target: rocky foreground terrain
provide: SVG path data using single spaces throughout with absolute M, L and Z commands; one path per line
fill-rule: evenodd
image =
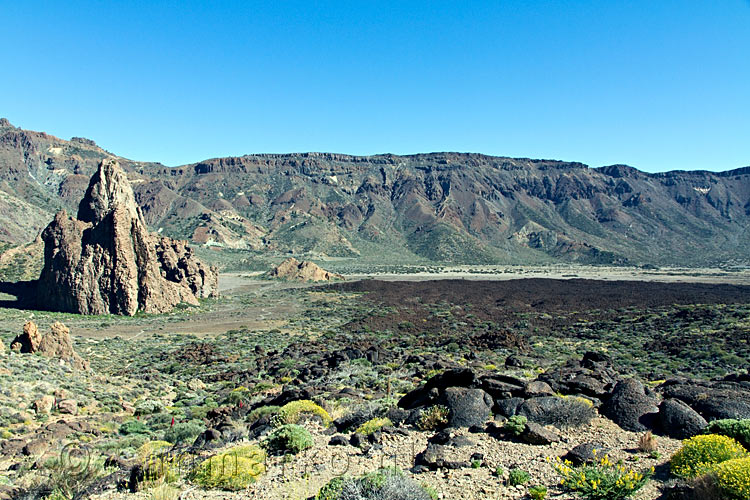
M 742 286 L 546 280 L 399 283 L 367 281 L 320 286 L 249 279 L 221 295 L 168 313 L 129 317 L 80 315 L 0 308 L 0 496 L 7 498 L 87 498 L 114 499 L 183 498 L 370 498 L 361 489 L 374 484 L 410 494 L 384 498 L 449 499 L 545 498 L 599 498 L 560 483 L 590 460 L 634 483 L 631 499 L 711 498 L 673 474 L 673 457 L 687 437 L 714 431 L 714 421 L 750 418 L 750 350 L 750 289 Z M 182 333 L 187 325 L 203 318 L 212 323 L 235 320 L 236 328 L 205 329 L 201 335 Z M 345 497 L 337 485 L 361 496 Z M 384 465 L 403 471 L 377 473 Z
M 218 158 L 173 168 L 119 158 L 134 188 L 144 219 L 152 230 L 216 250 L 208 255 L 227 266 L 250 266 L 254 260 L 267 254 L 340 257 L 382 263 L 542 263 L 562 261 L 590 263 L 673 265 L 747 265 L 750 242 L 750 171 L 748 167 L 725 172 L 679 171 L 651 174 L 623 165 L 592 168 L 573 162 L 492 157 L 478 154 L 436 153 L 406 156 L 386 155 L 363 157 L 323 153 L 306 153 Z M 115 157 L 88 139 L 76 138 L 67 141 L 42 133 L 20 129 L 0 120 L 0 209 L 6 216 L 0 230 L 0 241 L 12 246 L 32 242 L 60 207 L 73 213 L 101 159 Z

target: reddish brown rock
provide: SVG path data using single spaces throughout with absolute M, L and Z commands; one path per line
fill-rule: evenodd
M 314 263 L 307 261 L 299 261 L 294 258 L 288 258 L 270 271 L 268 275 L 273 278 L 298 281 L 321 281 L 344 280 L 343 275 L 332 273 L 323 269 Z
M 37 326 L 32 320 L 25 324 L 23 333 L 16 338 L 11 345 L 14 350 L 21 353 L 39 353 L 45 357 L 56 358 L 69 363 L 75 368 L 87 370 L 89 367 L 89 363 L 83 359 L 75 352 L 68 328 L 60 322 L 56 322 L 50 326 L 50 331 L 43 335 L 40 334 Z
M 40 305 L 49 309 L 85 314 L 108 314 L 133 315 L 139 311 L 150 313 L 167 312 L 180 302 L 197 305 L 198 299 L 218 295 L 218 271 L 200 262 L 185 243 L 149 234 L 126 175 L 115 159 L 105 159 L 100 164 L 79 207 L 77 218 L 71 218 L 62 210 L 41 234 L 45 244 L 45 262 L 39 281 L 38 297 L 45 297 Z
M 87 370 L 89 367 L 89 363 L 81 358 L 74 350 L 68 327 L 59 322 L 55 322 L 50 328 L 50 332 L 44 335 L 39 346 L 38 352 L 47 357 L 60 359 L 73 365 L 75 368 Z
M 38 351 L 42 338 L 37 326 L 33 321 L 28 321 L 24 326 L 23 333 L 15 338 L 11 344 L 11 350 L 22 353 L 33 353 Z

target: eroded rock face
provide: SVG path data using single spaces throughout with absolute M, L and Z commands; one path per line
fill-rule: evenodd
M 86 194 L 80 203 L 77 218 L 71 218 L 63 211 L 58 213 L 42 234 L 45 246 L 45 263 L 39 280 L 38 299 L 44 308 L 83 314 L 108 314 L 133 315 L 137 312 L 157 313 L 169 311 L 179 303 L 197 304 L 199 299 L 218 295 L 218 274 L 215 268 L 207 266 L 197 259 L 185 243 L 152 235 L 148 231 L 126 175 L 115 159 L 104 159 L 91 180 Z

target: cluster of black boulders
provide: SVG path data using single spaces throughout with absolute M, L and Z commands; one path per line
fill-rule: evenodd
M 668 380 L 653 389 L 634 378 L 624 377 L 618 373 L 609 357 L 601 353 L 589 352 L 580 359 L 572 359 L 561 366 L 548 371 L 529 381 L 503 374 L 487 374 L 479 376 L 469 368 L 452 369 L 431 378 L 422 386 L 405 395 L 397 405 L 407 412 L 404 421 L 414 423 L 423 410 L 434 405 L 442 405 L 449 409 L 448 427 L 469 427 L 483 425 L 491 413 L 508 418 L 517 415 L 524 416 L 532 423 L 562 428 L 586 425 L 595 414 L 594 408 L 626 430 L 637 432 L 649 430 L 662 433 L 673 438 L 681 439 L 699 434 L 710 420 L 729 418 L 750 418 L 750 374 L 737 374 L 711 381 L 676 378 Z

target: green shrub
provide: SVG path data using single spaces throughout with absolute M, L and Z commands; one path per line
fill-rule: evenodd
M 267 448 L 276 453 L 281 453 L 288 452 L 294 454 L 298 453 L 313 446 L 313 439 L 309 431 L 300 425 L 294 424 L 287 424 L 276 429 L 268 436 L 266 443 Z
M 139 462 L 144 463 L 149 460 L 152 456 L 161 455 L 172 449 L 173 444 L 165 441 L 147 441 L 138 449 L 137 454 Z
M 233 491 L 245 489 L 254 483 L 265 471 L 264 461 L 266 456 L 258 447 L 247 445 L 232 448 L 201 463 L 192 473 L 190 479 L 197 484 L 206 488 L 216 488 Z
M 750 449 L 750 419 L 723 419 L 710 422 L 704 431 L 705 433 L 712 434 L 718 434 L 730 437 L 736 440 L 747 449 Z
M 86 452 L 78 453 L 82 450 L 74 449 L 69 452 L 65 447 L 60 456 L 48 460 L 44 465 L 47 473 L 48 481 L 47 489 L 60 498 L 70 499 L 75 498 L 81 498 L 89 485 L 105 475 L 104 457 L 90 457 Z
M 148 415 L 160 412 L 163 410 L 163 405 L 159 401 L 153 400 L 145 400 L 138 403 L 135 408 L 135 415 L 137 416 Z
M 246 422 L 251 424 L 263 417 L 269 415 L 277 415 L 281 407 L 273 405 L 270 405 L 257 408 L 251 411 L 246 417 Z
M 166 441 L 148 441 L 138 449 L 137 454 L 139 462 L 143 465 L 145 481 L 152 483 L 160 479 L 169 483 L 176 481 L 180 473 L 179 468 L 180 464 L 176 462 L 177 458 L 174 454 L 170 452 L 173 445 Z
M 614 464 L 610 462 L 607 455 L 599 459 L 594 452 L 596 462 L 572 468 L 569 461 L 562 462 L 557 457 L 554 466 L 560 477 L 560 485 L 568 491 L 575 492 L 582 497 L 593 500 L 620 500 L 631 496 L 644 486 L 654 472 L 653 468 L 646 472 L 639 472 L 631 468 L 627 468 L 620 462 Z
M 301 420 L 303 416 L 318 416 L 326 427 L 333 421 L 327 411 L 317 404 L 309 400 L 299 400 L 288 403 L 279 409 L 278 413 L 281 424 L 296 424 Z
M 512 468 L 509 472 L 509 477 L 508 482 L 511 486 L 522 485 L 528 482 L 531 478 L 529 473 L 521 469 L 517 468 Z
M 520 436 L 524 432 L 527 422 L 527 418 L 524 416 L 516 415 L 511 417 L 503 424 L 503 430 L 515 436 Z
M 344 478 L 340 477 L 336 477 L 323 486 L 316 495 L 314 500 L 336 500 L 339 498 L 344 482 Z
M 150 433 L 150 430 L 144 423 L 137 420 L 130 420 L 120 425 L 119 430 L 120 434 L 126 435 L 137 434 L 146 434 Z
M 425 431 L 434 430 L 444 427 L 448 423 L 449 409 L 442 405 L 434 405 L 422 411 L 417 422 L 417 427 L 421 430 Z
M 742 458 L 725 461 L 714 466 L 712 470 L 712 474 L 722 492 L 729 498 L 739 500 L 746 500 L 750 498 L 750 457 Z
M 232 390 L 227 396 L 225 400 L 225 404 L 232 405 L 236 405 L 240 403 L 247 403 L 251 396 L 249 389 L 243 386 L 241 386 Z
M 542 406 L 537 409 L 533 415 L 529 414 L 527 415 L 533 422 L 544 425 L 552 425 L 560 429 L 588 425 L 592 419 L 596 416 L 596 412 L 591 401 L 585 398 L 574 396 L 559 395 L 547 397 L 552 404 L 548 409 Z
M 745 457 L 748 452 L 734 439 L 724 435 L 711 434 L 707 435 L 699 435 L 683 441 L 683 447 L 671 458 L 671 470 L 673 474 L 685 478 L 693 478 L 708 472 L 716 464 L 732 459 Z
M 433 500 L 433 492 L 406 477 L 400 470 L 391 468 L 382 469 L 359 478 L 336 478 L 332 480 L 320 490 L 316 496 L 316 500 Z
M 538 486 L 533 486 L 529 487 L 529 495 L 532 500 L 544 500 L 547 496 L 548 491 L 546 487 L 541 485 L 536 485 Z
M 197 437 L 200 434 L 205 430 L 205 426 L 200 422 L 194 421 L 177 423 L 165 432 L 164 440 L 175 444 L 192 443 Z
M 364 423 L 357 428 L 355 432 L 361 434 L 365 435 L 369 435 L 379 430 L 385 426 L 391 426 L 392 424 L 391 420 L 387 418 L 380 418 L 376 417 Z

